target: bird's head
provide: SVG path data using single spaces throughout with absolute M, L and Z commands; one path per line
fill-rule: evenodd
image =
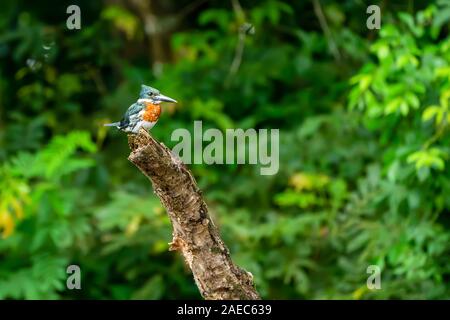
M 177 103 L 177 101 L 167 96 L 161 94 L 157 89 L 144 85 L 142 85 L 139 97 L 139 100 L 143 100 L 143 101 L 152 103 L 153 104 L 158 104 L 162 102 L 168 102 Z

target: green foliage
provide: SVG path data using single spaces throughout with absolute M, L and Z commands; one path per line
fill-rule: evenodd
M 354 86 L 350 94 L 350 107 L 364 110 L 367 117 L 368 124 L 375 127 L 379 130 L 386 130 L 385 136 L 389 134 L 394 138 L 389 147 L 397 156 L 391 159 L 391 164 L 403 161 L 407 156 L 407 162 L 415 164 L 419 179 L 423 180 L 430 176 L 429 169 L 444 170 L 448 150 L 445 146 L 449 139 L 444 135 L 450 122 L 448 111 L 450 92 L 449 72 L 450 68 L 450 56 L 448 52 L 450 38 L 436 39 L 441 32 L 440 23 L 434 24 L 432 28 L 427 28 L 433 21 L 439 9 L 435 6 L 430 6 L 426 10 L 418 12 L 415 17 L 403 12 L 397 14 L 401 24 L 385 24 L 380 32 L 380 38 L 371 46 L 371 50 L 378 58 L 376 63 L 367 63 L 358 75 L 353 77 L 351 82 Z M 392 134 L 384 124 L 388 120 L 399 125 L 404 129 Z M 423 130 L 426 125 L 432 130 Z M 420 146 L 421 150 L 412 151 Z M 404 154 L 409 149 L 410 155 Z M 420 119 L 425 123 L 421 124 Z
M 96 147 L 91 141 L 88 133 L 75 131 L 65 136 L 55 136 L 48 145 L 36 154 L 20 153 L 9 162 L 3 165 L 0 171 L 2 209 L 3 221 L 3 239 L 0 248 L 0 255 L 8 258 L 0 267 L 0 298 L 18 298 L 35 299 L 58 298 L 58 291 L 64 290 L 66 276 L 65 271 L 72 253 L 65 250 L 81 247 L 86 240 L 86 235 L 91 231 L 85 206 L 90 203 L 83 200 L 83 191 L 73 183 L 73 174 L 94 166 L 94 162 L 78 154 L 78 150 L 84 150 L 92 153 L 96 151 Z M 14 208 L 15 217 L 11 211 L 7 208 Z M 13 230 L 16 224 L 18 231 Z
M 256 165 L 195 165 L 191 167 L 235 262 L 252 273 L 263 298 L 433 299 L 450 297 L 448 284 L 450 243 L 449 219 L 450 199 L 449 158 L 450 40 L 449 33 L 450 7 L 446 1 L 431 1 L 430 6 L 384 3 L 381 30 L 366 30 L 366 3 L 350 1 L 319 0 L 329 30 L 325 32 L 310 1 L 240 1 L 241 10 L 227 2 L 210 2 L 208 6 L 190 7 L 190 1 L 165 1 L 157 20 L 159 35 L 144 18 L 147 10 L 118 2 L 113 5 L 82 0 L 82 29 L 74 32 L 65 28 L 64 4 L 51 4 L 56 9 L 48 13 L 48 0 L 38 4 L 1 1 L 0 10 L 0 298 L 55 299 L 78 298 L 99 299 L 121 299 L 200 298 L 192 277 L 180 256 L 168 251 L 172 231 L 168 218 L 145 177 L 125 159 L 129 151 L 124 134 L 102 127 L 103 123 L 119 120 L 126 108 L 136 100 L 141 83 L 149 84 L 179 101 L 177 105 L 163 105 L 163 115 L 151 134 L 171 147 L 170 134 L 177 128 L 193 129 L 193 120 L 202 120 L 205 128 L 280 128 L 280 170 L 276 176 L 261 176 Z M 66 267 L 72 263 L 82 267 L 82 291 L 66 290 Z M 367 289 L 367 266 L 375 264 L 382 269 L 381 291 Z M 242 24 L 251 23 L 255 32 L 241 36 Z M 240 40 L 243 45 L 242 57 L 236 57 Z

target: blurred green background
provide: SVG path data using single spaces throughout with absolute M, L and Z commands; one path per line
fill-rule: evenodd
M 274 176 L 261 176 L 258 165 L 190 165 L 235 263 L 252 273 L 262 298 L 283 299 L 450 299 L 450 203 L 449 128 L 450 70 L 450 1 L 379 1 L 383 17 L 380 31 L 366 28 L 367 8 L 374 1 L 326 0 L 296 1 L 252 0 L 214 1 L 199 0 L 135 1 L 23 1 L 1 0 L 0 7 L 0 299 L 153 299 L 201 298 L 192 277 L 179 253 L 167 252 L 172 230 L 165 212 L 147 180 L 127 159 L 129 152 L 126 135 L 101 124 L 120 119 L 125 110 L 136 100 L 142 83 L 153 86 L 180 102 L 176 105 L 163 104 L 163 115 L 151 134 L 172 148 L 171 133 L 175 128 L 193 129 L 193 120 L 202 120 L 205 128 L 280 128 L 280 171 Z M 66 267 L 71 264 L 80 265 L 82 290 L 66 290 Z M 81 30 L 66 29 L 66 8 L 72 3 L 81 7 Z M 368 265 L 380 266 L 382 290 L 369 290 L 366 285 Z M 251 23 L 254 32 L 241 31 Z

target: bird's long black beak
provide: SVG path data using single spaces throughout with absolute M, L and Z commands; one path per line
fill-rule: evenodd
M 176 100 L 164 95 L 160 94 L 155 97 L 155 100 L 162 102 L 168 102 L 177 103 L 177 101 Z

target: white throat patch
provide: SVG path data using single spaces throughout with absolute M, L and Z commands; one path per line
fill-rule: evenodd
M 140 103 L 148 103 L 157 104 L 159 103 L 152 101 L 154 100 L 148 99 L 139 98 L 137 102 Z

